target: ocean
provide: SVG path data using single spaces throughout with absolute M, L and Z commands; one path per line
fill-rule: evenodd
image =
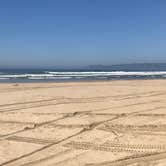
M 58 82 L 75 81 L 79 81 L 100 80 L 111 80 L 140 79 L 166 79 L 166 70 L 158 70 L 158 69 L 150 71 L 146 70 L 140 70 L 142 71 L 136 70 L 127 70 L 125 69 L 124 71 L 118 70 L 116 67 L 116 70 L 96 70 L 92 69 L 84 70 L 86 69 L 65 70 L 41 69 L 0 69 L 0 82 L 2 83 L 7 82 L 11 82 L 15 83 L 20 82 L 24 83 L 29 82 Z

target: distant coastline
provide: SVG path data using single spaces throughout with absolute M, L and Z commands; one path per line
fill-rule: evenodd
M 166 71 L 166 63 L 132 63 L 130 64 L 124 64 L 108 65 L 91 65 L 87 67 L 91 70 L 98 70 L 113 71 Z

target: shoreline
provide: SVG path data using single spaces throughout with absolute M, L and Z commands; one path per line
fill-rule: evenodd
M 0 84 L 39 84 L 37 83 L 47 84 L 48 82 L 48 84 L 52 83 L 50 84 L 59 83 L 57 84 L 62 83 L 84 83 L 99 82 L 108 82 L 123 81 L 146 81 L 161 80 L 166 80 L 166 78 L 144 78 L 136 79 L 138 78 L 134 78 L 130 79 L 117 79 L 103 80 L 105 79 L 101 80 L 69 80 L 63 81 L 65 80 L 59 81 L 50 80 L 46 81 L 48 80 L 42 81 L 30 81 L 32 80 L 26 81 L 4 81 L 0 80 Z

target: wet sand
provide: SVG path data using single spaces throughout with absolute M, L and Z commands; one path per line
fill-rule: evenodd
M 75 82 L 65 83 L 56 83 L 0 84 L 0 166 L 93 166 L 166 166 L 166 80 L 134 80 L 132 81 Z

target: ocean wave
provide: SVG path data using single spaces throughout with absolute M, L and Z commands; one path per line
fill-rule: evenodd
M 75 76 L 115 76 L 118 75 L 116 76 L 120 75 L 118 76 L 132 75 L 130 76 L 134 75 L 132 76 L 137 75 L 143 76 L 154 75 L 166 75 L 166 71 L 162 71 L 148 72 L 130 72 L 122 71 L 106 72 L 52 72 L 47 71 L 46 73 L 58 76 L 64 75 L 63 76 L 69 75 L 74 77 Z
M 142 72 L 129 72 L 123 71 L 105 72 L 106 71 L 98 72 L 93 72 L 95 71 L 89 72 L 56 72 L 48 71 L 43 74 L 7 74 L 2 74 L 0 75 L 0 79 L 32 79 L 37 80 L 37 79 L 41 80 L 48 79 L 78 79 L 95 78 L 100 79 L 113 78 L 133 77 L 133 78 L 136 77 L 161 77 L 166 78 L 166 71 Z
M 6 78 L 0 77 L 0 80 L 7 80 L 11 78 Z
M 9 75 L 1 75 L 0 77 L 7 78 L 22 78 L 35 77 L 46 77 L 55 76 L 51 74 L 11 74 Z
M 32 77 L 28 77 L 28 79 L 37 80 L 50 79 L 56 79 L 54 80 L 59 79 L 72 79 L 72 77 L 38 77 L 34 76 Z

